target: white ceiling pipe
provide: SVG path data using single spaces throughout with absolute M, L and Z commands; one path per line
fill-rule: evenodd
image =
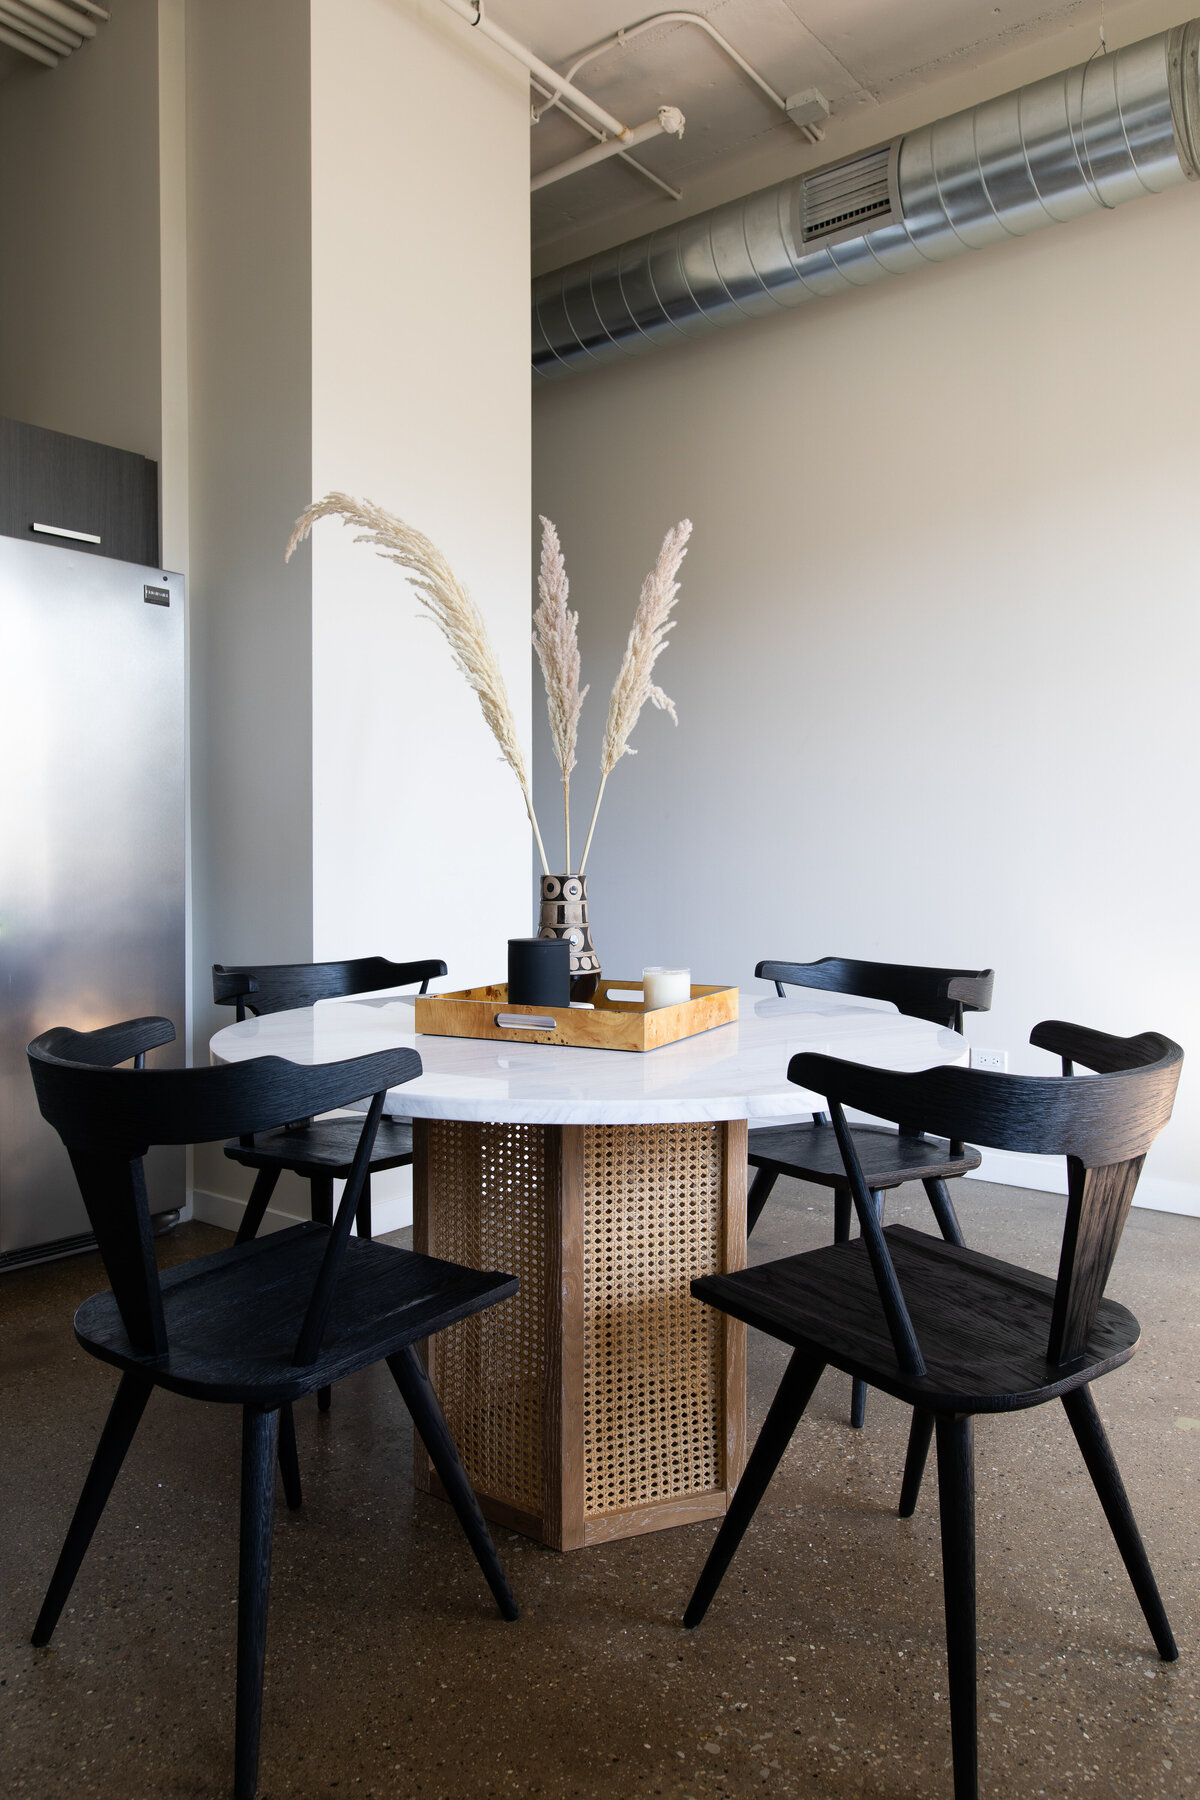
M 578 89 L 487 17 L 482 0 L 444 0 L 444 4 L 523 65 L 530 74 L 535 75 L 558 96 L 569 100 L 573 107 L 608 133 L 624 142 L 629 134 L 628 128 L 587 95 Z M 57 4 L 57 0 L 40 0 L 43 6 Z
M 71 47 L 42 30 L 40 26 L 30 23 L 18 16 L 14 8 L 4 0 L 0 0 L 0 23 L 39 44 L 61 57 L 69 54 Z
M 0 24 L 0 43 L 5 44 L 47 67 L 55 69 L 58 65 L 58 58 L 36 44 L 31 40 Z
M 620 160 L 670 198 L 677 201 L 682 198 L 681 190 L 675 188 L 629 154 L 626 148 L 618 146 L 616 154 Z M 560 108 L 564 116 L 599 142 L 607 142 L 605 133 L 597 127 L 570 110 L 569 106 L 564 104 Z M 531 86 L 547 100 L 552 101 L 553 97 L 547 88 L 535 77 L 531 77 Z
M 22 0 L 1 0 L 0 11 L 14 26 L 44 45 L 62 55 L 82 45 L 84 38 L 56 25 L 34 10 Z
M 623 28 L 577 56 L 566 70 L 566 79 L 571 81 L 582 66 L 613 48 L 622 47 L 634 38 L 655 27 L 674 23 L 690 25 L 702 30 L 747 76 L 775 106 L 786 114 L 788 101 L 772 87 L 707 18 L 690 11 L 674 10 L 656 14 Z M 797 126 L 811 142 L 819 142 L 823 135 L 817 126 Z
M 577 56 L 566 70 L 567 79 L 571 79 L 588 62 L 610 49 L 623 46 L 637 36 L 654 27 L 672 23 L 690 24 L 703 30 L 748 76 L 777 107 L 785 109 L 785 100 L 740 54 L 705 17 L 688 11 L 669 11 L 650 16 L 630 26 L 621 29 Z
M 72 0 L 72 4 L 89 14 L 107 23 L 110 19 L 110 13 L 92 0 Z
M 624 140 L 608 139 L 535 175 L 531 181 L 531 192 L 535 192 L 551 184 L 567 177 L 664 133 L 682 136 L 685 122 L 682 114 L 675 107 L 662 107 L 657 118 L 630 130 Z
M 682 191 L 674 187 L 624 151 L 619 151 L 618 156 L 620 160 L 655 186 L 669 198 L 675 201 L 682 199 Z
M 96 36 L 97 26 L 90 17 L 70 6 L 63 4 L 61 0 L 26 0 L 28 4 L 38 12 L 86 38 Z

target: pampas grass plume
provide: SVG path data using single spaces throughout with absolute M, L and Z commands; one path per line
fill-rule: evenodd
M 666 636 L 675 623 L 669 617 L 679 595 L 678 573 L 693 527 L 686 517 L 666 534 L 654 566 L 645 578 L 624 657 L 612 691 L 601 757 L 601 777 L 579 871 L 584 870 L 606 781 L 622 755 L 637 753 L 627 744 L 647 700 L 678 723 L 673 701 L 652 680 L 653 667 L 666 646 Z
M 534 615 L 534 643 L 544 679 L 552 744 L 562 775 L 566 873 L 571 871 L 570 824 L 570 775 L 575 766 L 580 711 L 588 688 L 579 689 L 580 659 L 577 631 L 579 616 L 568 609 L 569 586 L 557 530 L 553 522 L 541 515 L 542 541 L 538 589 L 540 604 Z
M 484 620 L 467 590 L 458 581 L 444 556 L 424 534 L 375 504 L 335 491 L 308 506 L 297 520 L 286 550 L 287 561 L 321 518 L 336 515 L 348 526 L 357 527 L 355 541 L 369 543 L 381 556 L 398 564 L 407 576 L 419 602 L 443 633 L 457 667 L 477 696 L 485 720 L 519 784 L 536 841 L 544 873 L 550 872 L 534 810 L 528 771 L 504 681 Z

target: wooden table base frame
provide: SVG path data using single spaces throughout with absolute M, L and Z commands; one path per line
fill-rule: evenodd
M 724 1514 L 745 1459 L 745 1326 L 700 1304 L 689 1294 L 692 1277 L 744 1266 L 747 1132 L 745 1122 L 593 1126 L 522 1125 L 416 1121 L 414 1133 L 415 1247 L 432 1255 L 519 1276 L 519 1294 L 488 1311 L 449 1328 L 427 1345 L 428 1368 L 484 1515 L 563 1551 Z M 419 1490 L 439 1494 L 440 1485 L 418 1444 L 415 1477 Z

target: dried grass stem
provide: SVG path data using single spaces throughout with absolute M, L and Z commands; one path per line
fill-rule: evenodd
M 541 516 L 542 540 L 538 588 L 540 603 L 534 615 L 534 643 L 544 679 L 552 744 L 560 768 L 563 797 L 565 853 L 564 871 L 571 872 L 570 807 L 570 775 L 576 764 L 578 725 L 582 703 L 589 688 L 579 689 L 580 659 L 577 631 L 579 616 L 568 609 L 569 586 L 557 531 L 553 522 Z
M 666 534 L 654 566 L 645 578 L 624 656 L 612 691 L 602 750 L 600 781 L 578 873 L 584 872 L 607 779 L 622 756 L 635 753 L 627 744 L 647 699 L 678 723 L 673 701 L 651 680 L 653 667 L 666 646 L 666 638 L 674 623 L 669 617 L 679 594 L 678 572 L 693 527 L 686 518 Z
M 321 517 L 338 516 L 348 526 L 357 527 L 355 541 L 369 543 L 379 555 L 401 566 L 422 606 L 444 634 L 455 663 L 475 693 L 486 722 L 520 786 L 544 873 L 550 872 L 534 809 L 528 771 L 503 677 L 483 619 L 467 590 L 459 583 L 444 556 L 426 536 L 382 508 L 340 492 L 332 492 L 306 508 L 297 521 L 286 551 L 287 560 Z

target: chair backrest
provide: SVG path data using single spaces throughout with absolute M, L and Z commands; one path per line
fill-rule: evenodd
M 1124 1039 L 1057 1020 L 1035 1026 L 1030 1042 L 1098 1073 L 1086 1076 L 1039 1077 L 999 1074 L 949 1066 L 901 1075 L 806 1052 L 790 1059 L 788 1079 L 827 1096 L 872 1264 L 901 1364 L 915 1374 L 924 1371 L 917 1342 L 842 1110 L 847 1105 L 879 1117 L 993 1148 L 1066 1157 L 1068 1173 L 1068 1203 L 1047 1354 L 1052 1365 L 1068 1365 L 1083 1354 L 1109 1275 L 1147 1150 L 1170 1117 L 1183 1055 L 1179 1045 L 1155 1032 Z
M 214 1003 L 235 1005 L 237 1021 L 243 1020 L 248 1011 L 258 1016 L 313 1005 L 319 1001 L 420 982 L 420 993 L 426 993 L 429 979 L 446 975 L 447 964 L 435 958 L 396 964 L 382 957 L 366 957 L 344 961 L 275 965 L 212 965 Z
M 422 1062 L 416 1051 L 399 1048 L 310 1068 L 273 1056 L 212 1068 L 152 1070 L 114 1066 L 175 1039 L 171 1021 L 151 1016 L 84 1033 L 58 1026 L 29 1043 L 27 1054 L 41 1112 L 65 1144 L 134 1354 L 153 1360 L 167 1355 L 168 1347 L 142 1162 L 151 1145 L 199 1143 L 264 1130 L 371 1097 L 351 1172 L 316 1281 L 294 1361 L 305 1364 L 315 1359 L 388 1089 L 419 1076 Z
M 965 1011 L 987 1011 L 991 1004 L 994 975 L 992 970 L 976 971 L 926 967 L 826 957 L 810 964 L 767 960 L 758 963 L 755 976 L 773 981 L 782 997 L 785 984 L 842 993 L 891 1002 L 902 1013 L 961 1031 Z

